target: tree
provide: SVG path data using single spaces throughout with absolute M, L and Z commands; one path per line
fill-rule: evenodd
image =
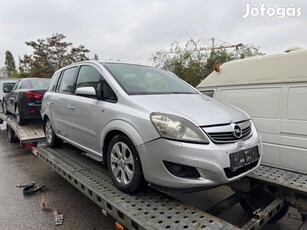
M 89 51 L 84 45 L 80 45 L 76 47 L 73 46 L 72 43 L 64 41 L 66 37 L 65 35 L 56 33 L 49 37 L 45 39 L 39 39 L 36 41 L 31 41 L 25 42 L 27 46 L 31 46 L 34 50 L 33 54 L 29 55 L 24 55 L 23 58 L 20 58 L 20 65 L 19 69 L 21 77 L 42 77 L 47 78 L 51 77 L 56 70 L 61 68 L 72 63 L 89 59 L 86 55 Z
M 171 45 L 169 51 L 158 51 L 153 55 L 152 55 L 151 59 L 155 64 L 156 67 L 164 69 L 173 72 L 184 80 L 193 85 L 197 85 L 199 82 L 199 80 L 205 71 L 206 65 L 205 67 L 205 62 L 208 58 L 208 54 L 199 49 L 198 42 L 190 39 L 182 49 L 178 42 L 174 41 Z
M 238 59 L 239 55 L 241 58 L 254 56 L 259 55 L 265 55 L 258 50 L 260 49 L 251 45 L 245 45 L 234 51 L 230 51 L 225 49 L 205 49 L 200 46 L 200 41 L 196 41 L 190 38 L 182 49 L 177 41 L 174 41 L 171 45 L 169 51 L 158 51 L 152 55 L 150 59 L 156 67 L 164 69 L 173 72 L 181 78 L 192 85 L 196 86 L 206 77 L 212 72 L 217 65 L 233 60 Z
M 240 55 L 240 59 L 243 59 L 249 57 L 258 56 L 262 56 L 266 54 L 260 51 L 260 47 L 255 47 L 254 45 L 248 44 L 246 45 L 245 45 L 239 48 L 238 52 Z
M 11 52 L 10 51 L 6 51 L 5 56 L 5 67 L 7 74 L 8 77 L 12 77 L 12 74 L 13 76 L 15 71 L 16 73 L 16 67 L 14 58 Z
M 0 68 L 0 78 L 7 78 L 8 77 L 6 68 L 4 67 L 2 68 Z

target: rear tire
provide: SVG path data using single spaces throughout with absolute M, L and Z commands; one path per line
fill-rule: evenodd
M 10 126 L 11 125 L 7 125 L 7 133 L 8 139 L 10 143 L 14 143 L 18 140 L 17 139 L 15 132 Z
M 46 138 L 46 142 L 48 147 L 53 148 L 60 147 L 62 143 L 62 140 L 58 138 L 55 134 L 53 130 L 52 125 L 49 119 L 47 117 L 44 123 L 43 128 Z
M 140 191 L 144 189 L 145 181 L 143 175 L 140 158 L 134 145 L 131 140 L 127 137 L 123 135 L 116 135 L 111 141 L 108 147 L 107 155 L 107 159 L 108 169 L 110 173 L 113 182 L 118 189 L 126 193 L 135 193 Z
M 24 123 L 24 118 L 23 120 L 22 116 L 19 111 L 18 106 L 16 106 L 15 111 L 16 120 L 19 125 L 23 125 Z
M 5 115 L 9 115 L 9 111 L 8 113 L 7 108 L 5 102 L 3 102 L 2 107 L 3 112 Z

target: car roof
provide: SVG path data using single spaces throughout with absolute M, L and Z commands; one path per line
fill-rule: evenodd
M 0 78 L 0 81 L 13 82 L 15 82 L 19 80 L 19 78 Z
M 307 57 L 307 49 L 297 49 L 293 51 L 289 51 L 277 54 L 271 55 L 260 56 L 227 62 L 220 66 L 220 71 L 218 72 L 214 71 L 197 86 L 199 88 L 232 85 L 260 84 L 271 83 L 300 82 L 307 82 L 307 69 L 305 69 Z

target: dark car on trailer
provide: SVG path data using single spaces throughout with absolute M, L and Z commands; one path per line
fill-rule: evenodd
M 19 125 L 22 125 L 28 119 L 37 119 L 35 118 L 41 119 L 40 111 L 41 107 L 42 98 L 48 87 L 50 79 L 42 78 L 24 78 L 17 81 L 15 85 L 11 91 L 4 96 L 2 105 L 3 111 L 6 115 L 10 114 L 14 114 L 16 116 L 16 120 Z

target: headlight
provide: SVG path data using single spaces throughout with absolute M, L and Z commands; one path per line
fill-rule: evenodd
M 188 142 L 195 142 L 200 143 L 209 144 L 209 142 L 204 133 L 197 127 L 192 123 L 184 118 L 168 114 L 158 113 L 152 113 L 150 117 L 152 122 L 154 126 L 161 136 L 165 138 L 170 139 Z

